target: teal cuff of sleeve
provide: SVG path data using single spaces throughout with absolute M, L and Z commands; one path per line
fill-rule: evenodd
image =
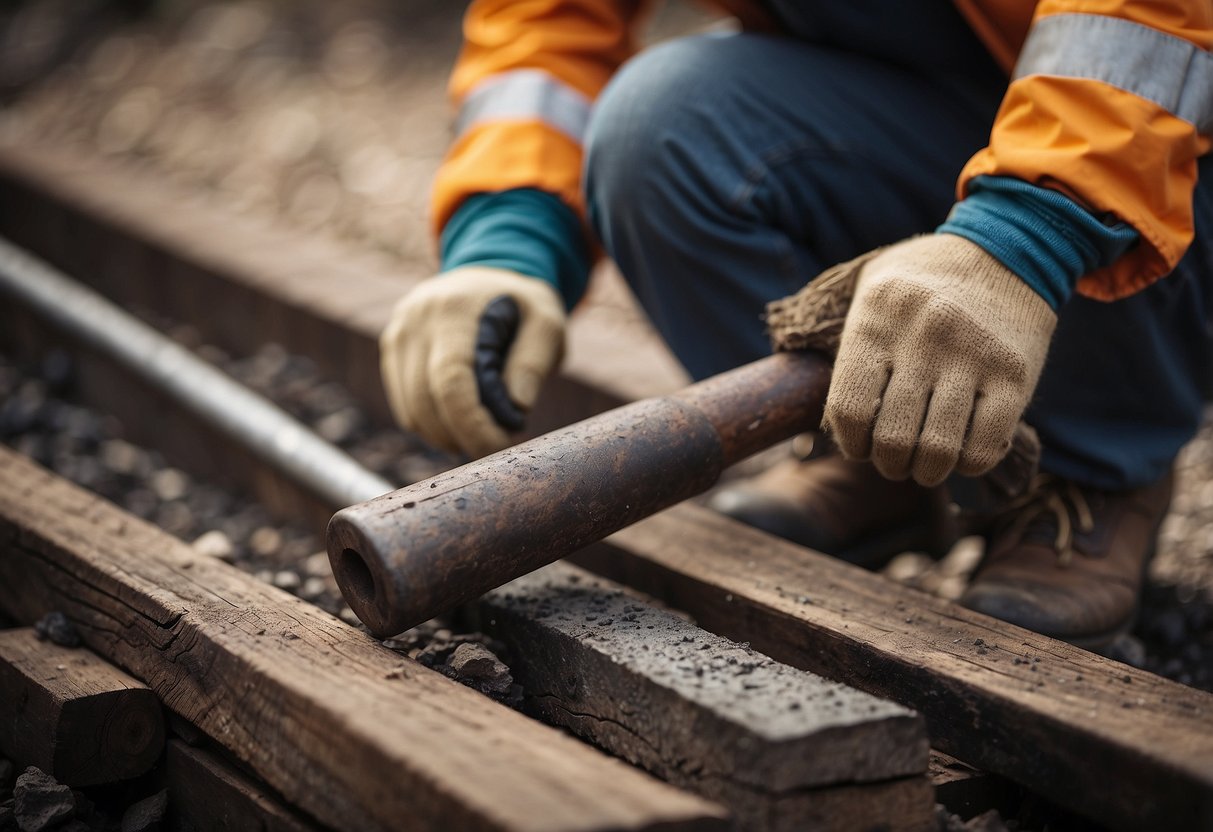
M 956 204 L 945 222 L 936 231 L 961 236 L 981 246 L 1027 283 L 1056 311 L 1070 298 L 1079 279 L 1087 273 L 1112 264 L 1139 240 L 1138 232 L 1129 225 L 1114 218 L 1106 223 L 1063 194 L 1010 177 L 979 176 L 971 183 L 969 196 Z
M 500 192 L 477 194 L 467 199 L 448 222 L 441 235 L 441 271 L 445 272 L 461 266 L 478 265 L 507 269 L 549 282 L 560 294 L 569 310 L 584 296 L 592 264 L 591 254 L 578 215 L 556 196 L 536 189 L 514 189 Z

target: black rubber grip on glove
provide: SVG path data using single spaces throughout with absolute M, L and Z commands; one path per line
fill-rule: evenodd
M 516 432 L 522 429 L 525 423 L 525 413 L 510 397 L 503 378 L 504 365 L 520 325 L 520 313 L 517 303 L 511 296 L 503 295 L 491 300 L 479 319 L 474 356 L 474 370 L 480 401 L 501 427 L 508 431 Z

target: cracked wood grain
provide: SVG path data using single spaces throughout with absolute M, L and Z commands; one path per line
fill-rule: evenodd
M 8 450 L 0 448 L 0 608 L 27 623 L 56 608 L 68 615 L 91 648 L 147 684 L 174 713 L 194 724 L 290 801 L 330 827 L 361 830 L 422 829 L 524 830 L 693 829 L 721 827 L 724 811 L 708 801 L 687 795 L 393 653 L 316 608 L 216 560 L 198 556 L 188 546 L 50 474 Z
M 690 614 L 706 629 L 749 642 L 769 656 L 913 707 L 925 716 L 933 746 L 977 767 L 1007 777 L 1116 830 L 1213 829 L 1213 696 L 978 614 L 750 528 L 699 507 L 684 504 L 620 532 L 576 559 L 593 571 L 651 594 Z

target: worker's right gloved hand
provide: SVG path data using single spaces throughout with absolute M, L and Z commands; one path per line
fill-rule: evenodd
M 1039 378 L 1058 317 L 1046 301 L 1012 271 L 977 244 L 951 233 L 919 236 L 886 248 L 859 266 L 857 289 L 843 328 L 823 422 L 846 457 L 871 460 L 882 474 L 894 480 L 912 476 L 920 485 L 936 486 L 955 471 L 965 476 L 983 475 L 1008 454 L 1016 428 Z
M 871 461 L 885 477 L 901 480 L 911 476 L 921 485 L 936 486 L 954 472 L 967 476 L 983 475 L 1005 458 L 1019 435 L 1011 485 L 1021 478 L 1024 464 L 1034 471 L 1039 452 L 1038 440 L 1016 428 L 1040 375 L 1057 317 L 1048 303 L 1012 271 L 977 244 L 950 233 L 915 237 L 832 268 L 795 295 L 768 305 L 767 322 L 776 350 L 814 349 L 837 354 L 822 423 L 846 458 Z
M 381 372 L 390 407 L 398 423 L 435 446 L 479 457 L 510 445 L 509 431 L 519 430 L 545 379 L 555 370 L 563 354 L 566 317 L 562 300 L 554 288 L 542 280 L 499 268 L 464 266 L 422 283 L 399 302 L 380 338 Z

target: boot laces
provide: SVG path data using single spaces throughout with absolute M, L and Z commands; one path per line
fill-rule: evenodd
M 1005 517 L 1014 516 L 1007 533 L 1020 540 L 1034 520 L 1043 516 L 1052 515 L 1057 527 L 1053 545 L 1058 555 L 1058 564 L 1067 568 L 1073 560 L 1075 529 L 1079 533 L 1090 533 L 1094 528 L 1094 519 L 1086 496 L 1075 483 L 1047 474 L 1037 474 L 1025 494 L 1008 504 L 1001 514 Z

